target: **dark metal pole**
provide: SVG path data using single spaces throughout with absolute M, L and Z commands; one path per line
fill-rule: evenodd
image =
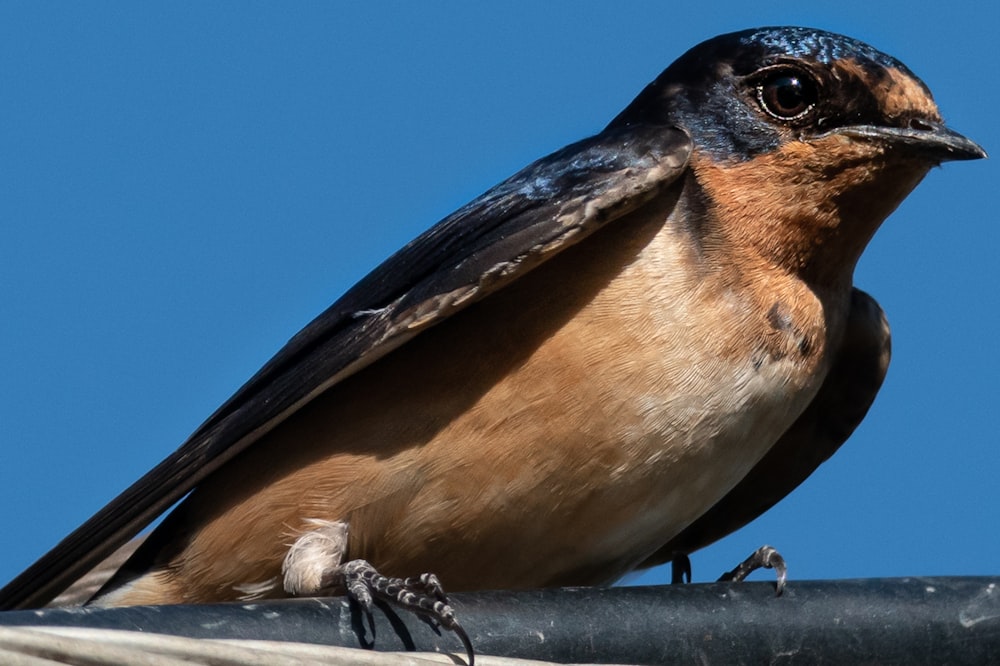
M 724 664 L 767 663 L 1000 664 L 1000 577 L 936 577 L 790 582 L 782 597 L 775 597 L 773 583 L 675 585 L 662 587 L 582 588 L 454 594 L 451 599 L 478 653 L 561 662 L 656 664 L 673 663 Z M 443 651 L 463 655 L 462 643 L 447 631 L 441 634 L 417 617 L 383 607 L 376 612 L 374 637 L 359 614 L 341 598 L 288 600 L 196 606 L 54 609 L 0 613 L 0 626 L 49 625 L 130 629 L 192 637 L 282 640 L 387 650 Z

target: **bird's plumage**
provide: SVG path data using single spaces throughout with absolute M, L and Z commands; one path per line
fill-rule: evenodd
M 853 267 L 873 232 L 934 164 L 985 156 L 977 145 L 944 127 L 926 86 L 899 62 L 855 40 L 805 28 L 767 28 L 721 36 L 691 49 L 660 75 L 602 132 L 535 162 L 434 226 L 382 264 L 303 330 L 171 455 L 0 593 L 0 608 L 42 604 L 190 491 L 109 584 L 100 600 L 106 603 L 166 603 L 284 595 L 281 566 L 290 545 L 320 522 L 347 525 L 346 557 L 363 558 L 395 576 L 433 569 L 450 589 L 608 582 L 630 570 L 692 552 L 754 518 L 800 483 L 847 438 L 873 401 L 888 363 L 888 331 L 877 303 L 852 287 Z

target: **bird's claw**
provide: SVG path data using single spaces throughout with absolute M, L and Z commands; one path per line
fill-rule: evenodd
M 719 582 L 742 582 L 750 573 L 761 568 L 774 569 L 777 575 L 776 588 L 776 596 L 780 596 L 784 589 L 787 577 L 787 566 L 784 559 L 777 550 L 767 544 L 759 548 L 732 570 L 724 574 L 719 578 Z
M 469 636 L 457 620 L 454 609 L 449 603 L 438 578 L 433 574 L 428 573 L 403 579 L 386 576 L 379 573 L 367 560 L 351 560 L 342 565 L 341 572 L 349 598 L 357 602 L 365 613 L 373 634 L 374 630 L 372 610 L 374 599 L 379 599 L 437 623 L 441 627 L 457 635 L 465 647 L 469 660 L 469 666 L 474 666 L 474 651 Z

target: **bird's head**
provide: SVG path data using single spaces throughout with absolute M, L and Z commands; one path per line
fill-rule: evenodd
M 715 37 L 691 49 L 670 66 L 611 123 L 610 128 L 655 124 L 678 126 L 691 136 L 694 146 L 691 165 L 709 206 L 714 209 L 729 234 L 741 234 L 768 256 L 793 270 L 809 273 L 836 263 L 849 274 L 873 232 L 932 167 L 945 161 L 983 158 L 987 155 L 977 144 L 945 126 L 928 87 L 899 61 L 859 41 L 836 34 L 805 28 L 780 27 L 755 29 Z

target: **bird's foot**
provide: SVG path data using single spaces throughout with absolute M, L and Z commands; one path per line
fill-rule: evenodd
M 431 573 L 405 579 L 388 577 L 380 573 L 366 560 L 358 559 L 343 561 L 348 545 L 348 526 L 347 522 L 312 519 L 308 521 L 309 529 L 299 536 L 289 549 L 282 566 L 285 592 L 295 596 L 309 596 L 345 590 L 349 598 L 358 604 L 367 617 L 369 628 L 374 636 L 373 605 L 377 599 L 413 613 L 424 619 L 456 634 L 463 643 L 469 658 L 469 666 L 473 666 L 474 654 L 470 639 L 458 621 L 437 577 Z
M 780 596 L 784 589 L 787 577 L 787 567 L 784 559 L 777 550 L 770 546 L 764 545 L 759 548 L 732 570 L 724 574 L 719 578 L 719 582 L 742 582 L 750 573 L 761 568 L 774 569 L 777 575 L 776 590 L 776 596 Z
M 346 562 L 339 567 L 349 598 L 357 602 L 367 616 L 371 630 L 374 634 L 372 608 L 375 599 L 379 599 L 437 623 L 441 627 L 457 635 L 465 647 L 469 660 L 469 666 L 474 666 L 474 651 L 468 635 L 457 619 L 454 609 L 449 603 L 440 582 L 434 574 L 426 573 L 416 577 L 402 578 L 388 577 L 380 573 L 366 560 L 357 559 Z

